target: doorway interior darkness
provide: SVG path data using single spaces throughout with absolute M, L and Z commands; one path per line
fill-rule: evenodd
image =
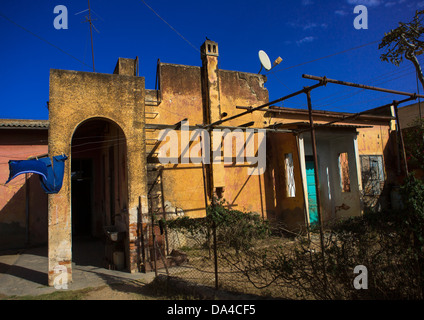
M 86 237 L 91 236 L 92 225 L 93 177 L 92 170 L 93 172 L 93 159 L 72 159 L 71 168 L 71 183 L 72 205 L 72 231 L 74 237 Z
M 106 119 L 95 118 L 85 121 L 75 131 L 72 139 L 71 162 L 71 204 L 72 226 L 73 254 L 74 259 L 78 254 L 80 243 L 95 242 L 103 243 L 103 248 L 95 249 L 101 252 L 104 261 L 105 255 L 105 229 L 124 222 L 124 216 L 127 212 L 128 202 L 126 147 L 126 138 L 118 125 Z M 99 252 L 92 256 L 99 256 Z

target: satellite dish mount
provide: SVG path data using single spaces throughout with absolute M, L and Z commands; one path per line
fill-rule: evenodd
M 261 64 L 261 68 L 258 73 L 259 75 L 262 70 L 263 67 L 266 71 L 269 71 L 277 65 L 281 63 L 282 62 L 282 58 L 280 57 L 278 57 L 275 61 L 273 65 L 271 65 L 271 62 L 269 57 L 266 53 L 265 51 L 261 50 L 258 53 L 259 59 Z

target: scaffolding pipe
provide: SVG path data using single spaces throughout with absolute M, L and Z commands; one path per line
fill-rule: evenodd
M 382 88 L 371 86 L 343 81 L 331 79 L 329 79 L 325 77 L 320 77 L 311 75 L 303 74 L 302 77 L 308 79 L 315 80 L 326 83 L 331 83 L 348 86 L 355 87 L 363 89 L 378 91 L 383 92 L 394 94 L 403 95 L 413 97 L 417 97 L 424 98 L 424 95 L 417 95 L 416 93 L 412 93 L 395 90 Z
M 308 87 L 306 87 L 303 89 L 288 95 L 278 99 L 259 106 L 257 107 L 249 107 L 247 111 L 241 113 L 230 117 L 219 120 L 207 125 L 203 126 L 204 129 L 211 128 L 209 127 L 214 127 L 223 123 L 240 117 L 245 115 L 262 109 L 273 104 L 283 101 L 298 95 L 322 86 L 326 84 L 322 80 L 321 82 L 312 86 Z
M 392 102 L 388 104 L 372 109 L 353 114 L 349 116 L 346 116 L 340 119 L 332 121 L 322 124 L 317 124 L 314 128 L 319 127 L 326 126 L 337 123 L 342 122 L 346 120 L 356 119 L 356 118 L 369 112 L 381 110 L 389 107 L 393 106 L 395 102 L 399 105 L 399 104 L 407 102 L 416 99 L 415 97 L 412 97 L 399 101 Z M 298 133 L 302 133 L 310 130 L 310 128 L 306 128 L 308 129 L 303 129 L 296 132 Z
M 280 114 L 297 114 L 295 115 L 302 114 L 308 114 L 308 110 L 300 109 L 289 109 L 291 110 L 281 107 L 271 106 L 270 108 L 258 110 L 260 111 Z M 326 112 L 314 112 L 313 114 L 320 117 L 333 118 L 338 118 L 343 120 L 344 116 L 340 114 L 340 112 L 337 113 L 339 114 Z M 362 120 L 381 120 L 385 118 L 391 118 L 390 116 L 386 116 L 372 115 L 365 114 L 360 117 L 364 119 Z M 249 109 L 249 107 L 243 106 L 238 106 L 235 108 L 240 109 Z M 265 128 L 274 128 L 274 124 L 269 126 Z M 371 111 L 375 109 L 371 109 L 370 111 Z
M 323 261 L 323 273 L 326 285 L 327 278 L 326 275 L 325 259 L 324 246 L 324 241 L 323 220 L 321 210 L 321 204 L 320 187 L 318 162 L 316 144 L 316 140 L 314 123 L 312 113 L 312 104 L 311 99 L 310 90 L 306 91 L 308 107 L 310 124 L 312 145 L 313 156 L 314 166 L 314 173 L 316 193 L 317 205 L 317 210 L 319 222 L 320 237 L 321 253 Z
M 294 131 L 295 130 L 289 129 L 276 129 L 269 127 L 271 128 L 251 128 L 236 126 L 214 126 L 214 129 L 218 129 L 223 130 L 227 129 L 232 130 L 239 129 L 244 130 L 248 129 L 253 130 L 263 130 L 267 132 L 271 132 L 290 133 Z M 145 124 L 145 129 L 152 130 L 161 130 L 168 129 L 177 130 L 181 130 L 181 126 L 162 124 Z M 195 125 L 193 126 L 191 125 L 186 127 L 191 131 L 199 129 L 204 129 L 204 125 Z M 150 139 L 153 140 L 158 140 L 156 139 Z
M 310 91 L 306 91 L 309 114 L 311 136 L 312 148 L 314 164 L 314 168 L 315 184 L 317 199 L 317 207 L 320 229 L 321 245 L 323 250 L 323 231 L 322 224 L 323 226 L 323 221 L 321 213 L 321 203 L 320 190 L 320 186 L 317 155 L 316 142 L 315 127 L 312 114 L 312 105 Z

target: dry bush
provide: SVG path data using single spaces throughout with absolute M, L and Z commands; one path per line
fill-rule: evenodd
M 232 210 L 221 204 L 209 209 L 207 219 L 193 221 L 188 218 L 175 222 L 173 227 L 193 235 L 201 233 L 204 248 L 211 238 L 211 231 L 216 226 L 216 236 L 221 286 L 225 287 L 225 281 L 233 281 L 232 289 L 247 290 L 246 282 L 252 288 L 277 298 L 334 300 L 347 299 L 422 299 L 424 287 L 424 257 L 423 253 L 424 239 L 424 183 L 409 176 L 405 184 L 401 189 L 404 209 L 400 211 L 368 212 L 362 216 L 334 222 L 326 226 L 323 251 L 321 247 L 317 230 L 311 230 L 309 237 L 301 234 L 287 238 L 285 230 L 269 228 L 268 223 L 255 214 Z M 367 270 L 367 289 L 358 289 L 354 288 L 354 280 L 359 274 L 354 274 L 354 268 L 359 265 L 365 266 Z M 212 275 L 211 263 L 207 272 Z

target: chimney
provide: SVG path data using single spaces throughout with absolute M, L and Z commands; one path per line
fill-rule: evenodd
M 218 44 L 215 42 L 210 40 L 206 40 L 201 47 L 202 69 L 201 67 L 202 81 L 203 109 L 204 113 L 204 123 L 209 124 L 221 119 L 220 93 L 219 82 L 218 55 Z M 221 199 L 223 196 L 225 184 L 225 171 L 222 157 L 220 163 L 207 164 L 208 177 L 209 195 L 210 197 L 214 196 Z M 212 146 L 214 149 L 217 145 L 212 145 L 214 140 L 214 132 L 210 132 L 211 142 L 211 156 L 212 154 Z M 215 140 L 223 140 L 218 135 Z
M 204 113 L 205 123 L 211 123 L 220 120 L 220 98 L 218 68 L 218 44 L 215 42 L 210 40 L 206 40 L 201 47 L 202 71 L 203 90 L 204 104 Z
M 115 69 L 113 73 L 115 74 L 131 76 L 138 76 L 138 56 L 136 59 L 122 58 L 118 58 L 118 60 Z

